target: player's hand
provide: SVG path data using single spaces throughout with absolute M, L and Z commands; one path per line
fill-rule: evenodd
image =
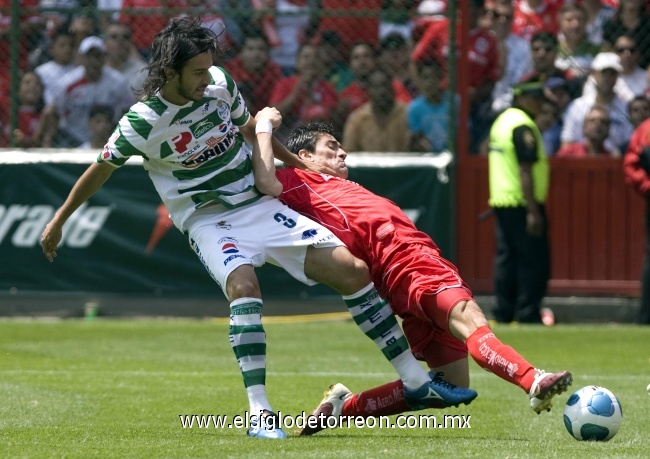
M 528 211 L 526 217 L 526 227 L 527 231 L 530 235 L 535 237 L 539 237 L 543 235 L 543 218 L 540 212 L 534 212 Z
M 41 243 L 44 255 L 51 263 L 57 255 L 56 251 L 59 243 L 62 237 L 62 227 L 59 225 L 51 221 L 51 222 L 47 224 L 41 238 Z
M 274 107 L 266 107 L 261 110 L 256 114 L 255 118 L 256 122 L 265 119 L 271 121 L 273 128 L 275 129 L 279 127 L 282 121 L 282 116 L 280 112 Z

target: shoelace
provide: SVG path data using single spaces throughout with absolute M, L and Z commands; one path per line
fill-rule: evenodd
M 432 380 L 448 389 L 452 390 L 456 388 L 457 386 L 443 379 L 442 376 L 444 376 L 444 372 L 438 372 L 434 377 Z

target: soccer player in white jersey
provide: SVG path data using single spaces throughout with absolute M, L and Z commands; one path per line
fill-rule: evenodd
M 43 253 L 53 262 L 64 223 L 77 208 L 97 191 L 116 169 L 133 156 L 140 156 L 175 225 L 189 236 L 190 245 L 230 301 L 230 341 L 239 364 L 249 400 L 251 421 L 248 436 L 267 438 L 284 438 L 265 392 L 266 338 L 261 321 L 262 299 L 254 267 L 269 262 L 280 266 L 297 279 L 309 285 L 322 282 L 341 293 L 357 324 L 374 341 L 397 371 L 404 384 L 407 400 L 415 410 L 436 400 L 448 405 L 468 403 L 476 397 L 477 392 L 432 380 L 414 358 L 389 306 L 378 296 L 364 262 L 352 256 L 342 242 L 327 229 L 292 210 L 273 197 L 277 191 L 260 183 L 256 186 L 251 164 L 261 158 L 254 156 L 248 144 L 257 145 L 258 136 L 272 143 L 275 154 L 290 165 L 304 168 L 306 163 L 290 153 L 269 133 L 280 124 L 281 116 L 275 109 L 268 109 L 255 120 L 250 116 L 233 80 L 221 68 L 212 66 L 219 49 L 215 33 L 200 26 L 196 18 L 173 19 L 154 39 L 142 101 L 134 105 L 122 119 L 100 155 L 75 184 L 65 202 L 45 228 L 42 238 Z

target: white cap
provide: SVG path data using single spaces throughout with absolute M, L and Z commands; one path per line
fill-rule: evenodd
M 423 15 L 441 15 L 445 13 L 446 7 L 446 2 L 443 0 L 423 0 L 419 5 L 417 9 L 418 14 Z
M 96 36 L 91 36 L 85 38 L 80 44 L 78 51 L 79 55 L 84 55 L 88 53 L 92 49 L 98 49 L 105 53 L 106 52 L 106 48 L 102 39 Z
M 592 70 L 597 71 L 601 71 L 607 69 L 613 69 L 620 73 L 623 69 L 620 63 L 620 59 L 618 55 L 612 52 L 602 52 L 597 54 L 592 62 L 591 66 Z

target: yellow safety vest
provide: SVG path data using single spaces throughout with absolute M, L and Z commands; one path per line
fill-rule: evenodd
M 513 140 L 513 132 L 516 127 L 526 125 L 531 128 L 536 138 L 537 146 L 537 161 L 532 164 L 532 171 L 534 198 L 539 203 L 544 203 L 548 194 L 549 172 L 548 162 L 544 150 L 544 144 L 539 130 L 530 116 L 520 109 L 516 108 L 509 108 L 496 119 L 490 130 L 489 161 L 489 179 L 490 197 L 488 202 L 491 207 L 506 207 L 525 206 L 526 204 L 522 188 L 518 163 Z

